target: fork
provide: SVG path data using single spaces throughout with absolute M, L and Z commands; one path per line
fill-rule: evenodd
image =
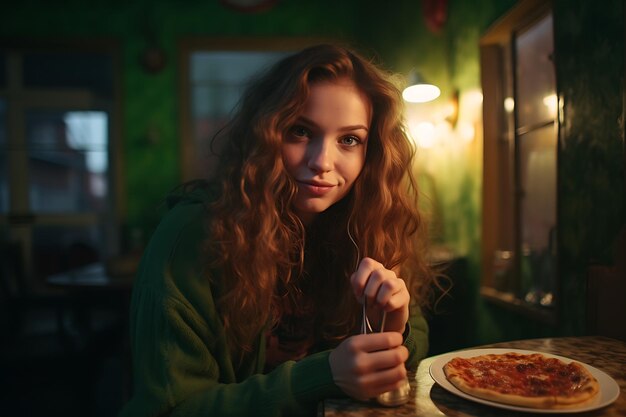
M 407 377 L 402 386 L 396 389 L 380 394 L 376 397 L 376 401 L 381 405 L 390 407 L 402 405 L 407 402 L 409 398 L 410 389 L 411 388 Z M 361 334 L 375 333 L 374 332 L 367 316 L 367 299 L 363 295 L 362 310 Z M 349 225 L 349 221 L 348 223 L 347 232 L 348 236 L 355 248 L 357 253 L 356 260 L 356 264 L 354 270 L 356 271 L 360 262 L 360 250 L 350 232 Z M 386 317 L 386 311 L 383 310 L 379 332 L 384 332 Z

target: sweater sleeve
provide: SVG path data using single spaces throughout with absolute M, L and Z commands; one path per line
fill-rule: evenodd
M 409 352 L 409 357 L 406 362 L 406 365 L 409 370 L 415 371 L 419 363 L 427 354 L 429 345 L 428 342 L 428 325 L 426 320 L 422 314 L 418 305 L 410 305 L 410 312 L 409 321 L 407 324 L 407 329 L 404 336 L 404 344 L 407 348 Z
M 224 382 L 230 378 L 224 352 L 220 352 L 220 343 L 206 339 L 207 332 L 198 315 L 176 300 L 161 300 L 150 289 L 137 293 L 136 321 L 133 341 L 135 379 L 135 391 L 133 399 L 124 410 L 123 416 L 158 416 L 162 415 L 181 416 L 237 416 L 248 415 L 263 416 L 306 415 L 314 412 L 316 403 L 323 398 L 341 394 L 333 382 L 328 357 L 329 351 L 320 352 L 298 362 L 288 361 L 268 374 L 254 374 L 240 381 Z
M 328 360 L 329 351 L 317 353 L 297 362 L 286 362 L 267 374 L 258 373 L 263 367 L 263 337 L 259 335 L 258 349 L 251 353 L 249 366 L 234 368 L 229 354 L 222 324 L 215 306 L 212 289 L 199 264 L 204 255 L 200 248 L 204 235 L 201 204 L 183 204 L 173 208 L 156 230 L 144 254 L 136 280 L 131 305 L 131 345 L 133 357 L 133 395 L 122 411 L 121 417 L 176 416 L 239 416 L 246 415 L 265 416 L 304 415 L 314 413 L 317 402 L 323 398 L 342 394 L 334 383 Z

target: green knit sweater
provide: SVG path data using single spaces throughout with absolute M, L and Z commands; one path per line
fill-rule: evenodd
M 267 374 L 263 374 L 265 359 L 265 335 L 260 333 L 254 352 L 236 367 L 229 354 L 223 328 L 215 306 L 213 290 L 205 275 L 201 273 L 203 255 L 200 247 L 205 235 L 204 220 L 205 212 L 201 197 L 179 201 L 167 214 L 155 232 L 143 256 L 134 286 L 131 307 L 131 344 L 133 356 L 134 393 L 119 417 L 176 416 L 263 416 L 314 415 L 317 403 L 324 398 L 346 396 L 334 383 L 329 363 L 329 351 L 317 352 L 299 361 L 287 361 Z M 406 366 L 414 369 L 427 352 L 427 325 L 419 311 L 412 311 L 409 330 L 405 334 L 405 344 L 411 353 Z

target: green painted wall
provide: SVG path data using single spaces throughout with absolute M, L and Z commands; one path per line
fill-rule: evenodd
M 564 112 L 559 153 L 559 245 L 560 249 L 559 264 L 563 298 L 567 300 L 560 308 L 562 320 L 558 330 L 565 334 L 585 333 L 586 268 L 591 264 L 612 265 L 615 260 L 614 245 L 618 234 L 626 225 L 625 149 L 624 144 L 624 55 L 625 51 L 624 12 L 625 3 L 620 0 L 593 2 L 581 0 L 560 0 L 555 3 L 555 15 L 558 88 L 564 99 Z
M 148 235 L 159 219 L 159 204 L 164 193 L 179 182 L 178 40 L 188 37 L 316 37 L 345 40 L 366 51 L 375 52 L 390 70 L 404 73 L 416 66 L 433 82 L 442 87 L 442 97 L 449 97 L 454 88 L 463 92 L 480 87 L 478 52 L 478 39 L 490 24 L 514 4 L 516 0 L 449 0 L 449 16 L 444 30 L 438 34 L 430 33 L 423 24 L 420 1 L 406 0 L 384 3 L 371 1 L 282 0 L 271 11 L 260 14 L 240 14 L 224 8 L 216 1 L 140 1 L 129 4 L 120 1 L 68 2 L 38 0 L 16 3 L 0 15 L 0 36 L 16 38 L 112 38 L 118 40 L 122 48 L 122 111 L 123 167 L 128 223 Z M 621 93 L 623 89 L 623 18 L 621 1 L 595 2 L 559 0 L 556 5 L 557 46 L 567 53 L 559 57 L 561 84 L 570 110 L 566 114 L 568 126 L 559 174 L 568 180 L 560 183 L 562 244 L 566 247 L 560 260 L 565 279 L 564 292 L 579 304 L 584 294 L 581 260 L 589 257 L 606 260 L 611 233 L 624 218 L 624 197 L 615 196 L 623 189 L 623 163 L 617 157 L 623 140 L 617 120 L 621 114 Z M 469 260 L 466 287 L 472 310 L 467 316 L 478 319 L 464 343 L 469 344 L 502 339 L 546 334 L 555 331 L 484 303 L 478 298 L 480 235 L 480 202 L 482 167 L 482 146 L 479 142 L 456 154 L 451 154 L 434 168 L 441 208 L 442 228 L 438 240 Z M 168 66 L 156 75 L 146 74 L 138 65 L 138 55 L 149 44 L 145 34 L 153 31 L 167 56 Z M 560 333 L 580 333 L 581 309 L 563 311 L 571 317 L 560 327 Z M 606 215 L 592 224 L 584 222 L 597 205 L 586 205 L 586 197 L 606 205 Z M 600 78 L 603 89 L 597 94 L 590 87 Z M 612 111 L 595 114 L 595 110 L 609 105 Z M 588 92 L 580 92 L 580 84 L 587 81 Z M 586 37 L 590 30 L 596 31 L 594 37 Z M 606 77 L 596 77 L 600 70 Z
M 329 0 L 308 1 L 284 0 L 271 10 L 261 14 L 242 14 L 224 8 L 216 1 L 195 1 L 177 2 L 161 0 L 126 3 L 118 1 L 93 3 L 45 1 L 16 2 L 0 19 L 0 36 L 38 38 L 112 38 L 121 42 L 123 57 L 123 116 L 122 125 L 128 224 L 150 230 L 158 219 L 157 204 L 165 191 L 179 182 L 177 41 L 186 37 L 321 37 L 345 40 L 378 55 L 388 68 L 395 71 L 406 71 L 417 64 L 436 83 L 442 86 L 444 96 L 449 94 L 452 81 L 458 87 L 477 86 L 479 82 L 476 41 L 480 32 L 513 1 L 480 0 L 476 2 L 450 1 L 449 29 L 438 35 L 431 34 L 423 25 L 420 1 L 397 1 L 391 6 L 380 7 L 380 2 L 355 0 L 338 2 Z M 168 59 L 168 67 L 156 75 L 145 74 L 138 64 L 138 56 L 148 44 L 146 33 L 155 32 L 157 43 L 164 48 Z M 459 66 L 453 72 L 449 67 L 450 63 Z

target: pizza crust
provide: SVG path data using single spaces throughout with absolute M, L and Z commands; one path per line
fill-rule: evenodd
M 444 365 L 443 369 L 447 379 L 457 388 L 463 392 L 478 398 L 510 405 L 533 408 L 554 409 L 576 408 L 594 401 L 599 391 L 599 383 L 585 367 L 576 361 L 567 365 L 573 366 L 582 376 L 580 387 L 570 395 L 522 395 L 500 392 L 497 387 L 484 388 L 468 382 L 466 378 L 476 378 L 476 381 L 480 381 L 481 375 L 477 369 L 468 368 L 465 372 L 455 359 L 466 361 L 493 361 L 493 363 L 510 360 L 511 355 L 516 358 L 524 357 L 525 362 L 519 362 L 526 364 L 536 361 L 546 359 L 545 355 L 538 354 L 524 355 L 514 354 L 490 354 L 467 358 L 454 358 Z M 560 364 L 566 364 L 560 360 Z M 506 380 L 502 383 L 506 386 Z
M 555 397 L 527 397 L 516 395 L 500 393 L 490 390 L 471 386 L 466 383 L 465 380 L 456 375 L 452 375 L 447 379 L 461 391 L 476 397 L 487 400 L 511 405 L 535 408 L 553 408 L 556 404 Z
M 559 405 L 571 405 L 573 404 L 578 406 L 581 403 L 594 398 L 599 393 L 600 389 L 599 383 L 593 375 L 581 364 L 577 362 L 572 362 L 579 370 L 580 373 L 585 376 L 585 381 L 581 386 L 579 392 L 568 397 L 564 396 L 556 396 L 556 403 Z

